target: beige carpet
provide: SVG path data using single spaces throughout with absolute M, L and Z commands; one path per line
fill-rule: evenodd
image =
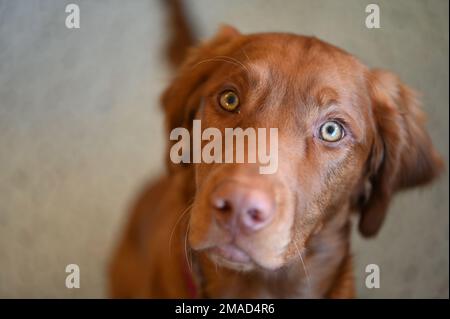
M 69 30 L 64 26 L 66 1 L 42 0 L 0 0 L 0 297 L 105 297 L 105 263 L 124 220 L 124 213 L 142 185 L 161 170 L 165 137 L 162 130 L 162 115 L 158 107 L 158 96 L 171 78 L 161 52 L 167 33 L 161 1 L 152 0 L 69 1 L 81 5 L 81 29 Z M 449 69 L 448 0 L 414 0 L 377 1 L 381 8 L 381 29 L 369 30 L 364 27 L 366 1 L 263 1 L 224 1 L 192 0 L 187 2 L 202 36 L 210 36 L 221 22 L 232 24 L 244 32 L 286 31 L 318 36 L 355 54 L 369 65 L 391 69 L 423 94 L 424 107 L 429 115 L 429 128 L 434 142 L 448 163 Z M 406 193 L 397 198 L 377 240 L 364 241 L 355 234 L 354 247 L 359 297 L 448 297 L 449 260 L 448 173 L 434 187 Z M 370 290 L 364 287 L 365 266 L 374 262 L 381 267 L 381 288 Z M 65 288 L 65 265 L 77 263 L 81 270 L 81 289 Z

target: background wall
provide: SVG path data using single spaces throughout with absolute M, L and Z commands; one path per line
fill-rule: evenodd
M 125 220 L 125 212 L 143 184 L 162 170 L 165 139 L 158 102 L 159 95 L 171 78 L 161 50 L 167 35 L 164 11 L 160 1 L 143 0 L 119 1 L 0 0 L 0 297 L 105 297 L 105 267 L 112 248 Z M 215 32 L 219 23 L 225 22 L 235 26 L 243 32 L 286 31 L 316 36 L 343 48 L 359 57 L 370 66 L 387 68 L 399 74 L 403 80 L 423 93 L 424 107 L 429 116 L 429 129 L 435 144 L 448 164 L 449 66 L 448 0 L 344 1 L 262 1 L 223 1 L 191 0 L 186 2 L 201 35 L 207 37 Z M 359 297 L 448 297 L 448 251 L 449 247 L 448 176 L 446 172 L 439 182 L 421 191 L 412 191 L 397 197 L 378 238 L 371 241 L 362 240 L 355 232 L 354 249 Z M 71 2 L 79 4 L 81 12 L 81 29 L 71 30 L 65 28 L 65 5 Z M 381 288 L 369 290 L 364 287 L 365 266 L 374 262 L 381 267 Z M 381 7 L 381 29 L 365 29 L 365 6 L 373 1 Z M 81 267 L 81 288 L 69 290 L 65 286 L 65 265 L 75 263 Z

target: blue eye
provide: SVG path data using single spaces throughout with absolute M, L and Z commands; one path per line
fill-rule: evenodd
M 323 124 L 320 128 L 320 138 L 326 141 L 331 142 L 336 142 L 340 140 L 344 137 L 344 132 L 343 128 L 341 124 L 335 121 L 328 121 Z

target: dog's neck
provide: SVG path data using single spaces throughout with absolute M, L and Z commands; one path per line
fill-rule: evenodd
M 198 283 L 201 287 L 200 292 L 204 297 L 217 298 L 313 298 L 336 297 L 353 297 L 354 292 L 351 259 L 349 249 L 350 228 L 348 211 L 337 212 L 320 230 L 308 240 L 303 261 L 299 259 L 275 271 L 260 270 L 248 272 L 239 272 L 216 266 L 205 256 L 201 255 L 197 256 L 198 262 L 197 273 Z

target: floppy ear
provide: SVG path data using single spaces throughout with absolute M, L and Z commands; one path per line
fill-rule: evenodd
M 361 216 L 359 224 L 359 229 L 362 234 L 367 237 L 375 235 L 381 227 L 392 196 L 397 191 L 407 188 L 425 184 L 436 178 L 443 166 L 442 160 L 432 145 L 430 138 L 425 129 L 425 117 L 420 108 L 419 104 L 413 91 L 402 83 L 397 76 L 386 71 L 378 70 L 372 70 L 369 76 L 369 88 L 377 133 L 369 162 L 370 174 L 369 179 L 372 187 L 370 196 L 361 209 Z
M 192 121 L 201 102 L 202 94 L 202 88 L 217 67 L 218 60 L 213 59 L 217 56 L 226 55 L 230 50 L 235 38 L 241 34 L 231 26 L 223 25 L 212 39 L 189 50 L 185 61 L 181 66 L 179 71 L 176 77 L 162 95 L 161 101 L 165 114 L 166 129 L 168 137 L 172 129 L 179 127 L 184 127 L 191 131 L 192 125 Z M 169 155 L 169 151 L 167 151 L 167 160 L 169 171 L 173 171 L 177 167 L 183 166 L 173 164 L 170 160 Z M 169 141 L 169 149 L 176 141 Z

